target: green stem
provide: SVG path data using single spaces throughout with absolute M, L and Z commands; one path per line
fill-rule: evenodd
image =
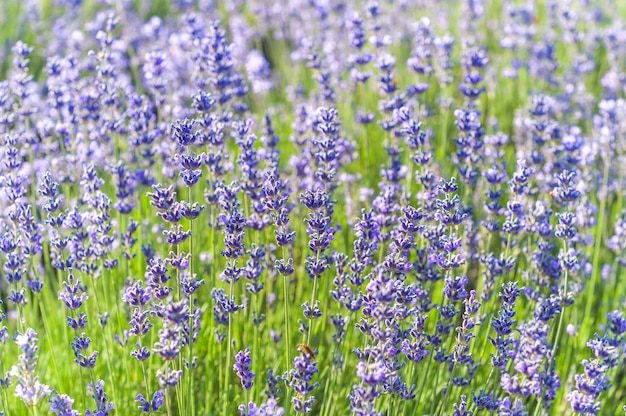
M 585 312 L 585 316 L 589 317 L 594 316 L 591 310 L 595 307 L 596 289 L 598 286 L 598 280 L 600 276 L 599 264 L 602 241 L 602 237 L 604 230 L 604 224 L 606 207 L 607 195 L 600 200 L 600 208 L 597 214 L 598 222 L 596 226 L 596 231 L 594 241 L 593 264 L 591 281 L 589 285 L 591 289 L 588 296 Z M 604 190 L 605 194 L 608 193 L 608 184 L 610 165 L 607 161 L 604 168 L 602 189 Z M 587 334 L 581 334 L 581 339 L 588 339 L 590 334 L 586 333 Z M 588 328 L 592 327 L 590 324 Z
M 558 324 L 553 347 L 550 355 L 551 365 L 555 364 L 557 356 L 560 340 L 564 319 L 565 310 L 567 295 L 568 278 L 569 276 L 568 269 L 565 269 L 565 274 L 564 283 L 562 304 L 562 308 Z M 537 416 L 541 410 L 541 406 L 543 402 L 543 394 L 539 399 L 536 407 L 534 413 L 535 416 Z M 568 251 L 568 242 L 564 241 L 564 248 L 566 254 Z
M 284 297 L 284 310 L 285 332 L 286 361 L 286 371 L 290 371 L 289 370 L 291 363 L 291 354 L 290 345 L 291 341 L 289 319 L 289 299 L 288 280 L 289 280 L 287 275 L 283 275 Z M 286 250 L 285 246 L 282 246 L 282 252 L 283 264 L 287 265 L 286 264 Z M 285 232 L 282 226 L 281 228 L 281 232 Z
M 228 344 L 226 345 L 227 351 L 227 359 L 225 371 L 225 394 L 223 402 L 223 414 L 225 415 L 229 413 L 227 412 L 228 406 L 228 402 L 230 386 L 231 351 L 232 339 L 232 316 L 230 316 L 228 326 Z M 234 289 L 234 283 L 232 279 L 231 279 L 229 287 L 229 298 L 232 298 Z
M 194 298 L 192 293 L 189 298 L 189 318 L 188 322 L 189 332 L 188 365 L 188 410 L 190 409 L 190 415 L 195 415 L 195 401 L 193 398 L 194 385 L 192 359 L 193 361 L 193 336 L 194 310 L 193 312 L 194 304 Z M 189 223 L 190 234 L 189 239 L 189 252 L 190 256 L 189 267 L 189 279 L 194 280 L 193 269 L 193 220 L 190 218 Z M 191 208 L 192 202 L 192 190 L 190 186 L 188 189 L 188 203 Z
M 149 385 L 147 377 L 147 373 L 145 367 L 145 362 L 141 360 L 141 364 L 143 376 L 144 385 L 146 390 L 146 394 L 147 394 L 146 400 L 151 400 L 151 396 L 152 397 L 150 392 Z
M 310 306 L 313 310 L 314 306 L 315 296 L 318 277 L 313 278 L 313 287 L 311 295 Z M 314 321 L 315 322 L 312 318 L 309 324 L 306 339 L 306 343 L 307 345 L 311 342 L 310 341 L 311 332 Z M 319 257 L 319 249 L 318 251 L 318 259 Z

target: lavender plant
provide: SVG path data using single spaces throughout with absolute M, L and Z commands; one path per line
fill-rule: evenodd
M 626 291 L 622 278 L 626 255 L 625 182 L 626 5 L 619 1 L 582 0 L 318 1 L 125 1 L 7 0 L 0 5 L 0 228 L 0 415 L 293 415 L 561 415 L 622 414 L 626 399 L 623 373 Z

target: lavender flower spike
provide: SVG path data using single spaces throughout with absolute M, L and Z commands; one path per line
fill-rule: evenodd
M 250 366 L 252 362 L 250 355 L 250 350 L 246 348 L 246 349 L 237 353 L 235 357 L 235 363 L 233 367 L 241 381 L 242 385 L 245 390 L 250 390 L 253 385 L 253 379 L 256 375 L 250 371 Z
M 50 411 L 55 414 L 59 416 L 80 416 L 80 412 L 72 409 L 74 401 L 70 396 L 63 394 L 57 394 L 57 395 L 49 399 L 50 407 Z
M 19 357 L 18 364 L 13 366 L 9 375 L 16 377 L 18 382 L 15 392 L 15 396 L 21 399 L 27 407 L 32 407 L 37 406 L 42 400 L 52 392 L 49 386 L 40 383 L 39 379 L 35 372 L 38 359 L 37 354 L 38 350 L 37 343 L 37 334 L 32 328 L 28 328 L 24 334 L 18 334 L 15 339 L 16 343 L 22 351 Z
M 293 361 L 294 367 L 290 370 L 289 385 L 293 390 L 295 394 L 292 398 L 293 408 L 296 413 L 308 414 L 312 412 L 312 406 L 315 400 L 315 396 L 309 396 L 312 391 L 318 386 L 319 382 L 311 383 L 314 374 L 318 372 L 317 363 L 314 356 L 310 354 L 305 350 L 302 350 L 300 355 L 296 356 Z

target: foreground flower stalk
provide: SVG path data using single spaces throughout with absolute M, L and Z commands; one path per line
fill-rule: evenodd
M 626 382 L 617 369 L 624 351 L 626 199 L 626 71 L 626 10 L 621 2 L 561 0 L 337 1 L 176 1 L 110 2 L 0 0 L 0 86 L 0 415 L 223 415 L 268 416 L 304 414 L 405 415 L 598 415 L 619 413 Z

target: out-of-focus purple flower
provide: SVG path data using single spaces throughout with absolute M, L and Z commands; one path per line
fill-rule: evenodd
M 466 42 L 460 58 L 462 64 L 465 72 L 463 77 L 463 81 L 459 84 L 459 91 L 469 99 L 476 99 L 486 91 L 485 87 L 477 85 L 484 79 L 480 71 L 484 69 L 489 62 L 486 50 L 473 46 L 468 42 Z
M 271 69 L 269 63 L 265 57 L 260 51 L 254 49 L 249 51 L 246 58 L 245 67 L 247 76 L 252 85 L 252 89 L 255 94 L 264 94 L 271 90 L 274 84 L 271 78 Z
M 274 399 L 276 400 L 279 396 L 281 389 L 279 388 L 279 384 L 282 379 L 280 375 L 275 376 L 273 370 L 269 369 L 267 373 L 266 385 L 267 387 L 264 393 L 268 399 Z
M 594 400 L 594 396 L 582 393 L 577 390 L 568 393 L 567 400 L 570 402 L 573 413 L 578 413 L 584 415 L 593 415 L 597 414 L 600 410 L 600 402 Z
M 518 168 L 513 175 L 513 177 L 508 183 L 511 190 L 515 195 L 519 195 L 523 194 L 527 192 L 530 178 L 536 171 L 532 168 L 526 166 L 526 161 L 521 159 L 517 161 Z
M 480 121 L 480 111 L 471 108 L 469 109 L 456 109 L 453 114 L 457 119 L 455 123 L 459 131 L 459 136 L 455 139 L 457 146 L 457 151 L 454 155 L 454 161 L 458 168 L 460 177 L 463 182 L 471 186 L 475 184 L 479 176 L 479 171 L 478 166 L 482 166 L 483 152 L 483 139 L 485 132 Z
M 5 320 L 7 316 L 6 315 L 2 309 L 0 309 L 0 345 L 4 345 L 9 337 L 8 333 L 8 329 L 3 323 Z M 0 299 L 0 306 L 3 303 Z

